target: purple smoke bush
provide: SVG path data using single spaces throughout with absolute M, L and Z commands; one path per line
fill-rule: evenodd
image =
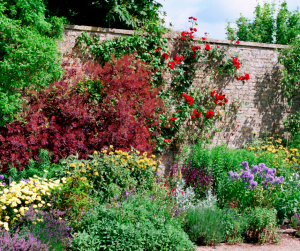
M 252 169 L 249 168 L 249 165 L 247 161 L 244 161 L 240 166 L 244 167 L 244 169 L 240 169 L 241 174 L 240 175 L 236 172 L 230 171 L 229 174 L 232 182 L 242 178 L 242 182 L 246 183 L 245 187 L 249 189 L 254 189 L 258 184 L 259 183 L 253 179 L 257 178 L 262 184 L 266 189 L 268 185 L 269 184 L 273 185 L 282 184 L 284 180 L 284 176 L 277 177 L 275 176 L 276 172 L 276 168 L 269 168 L 263 163 L 261 163 L 257 165 L 252 165 Z

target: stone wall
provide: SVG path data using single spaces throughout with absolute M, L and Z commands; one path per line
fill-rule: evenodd
M 228 53 L 232 55 L 237 52 L 244 63 L 240 74 L 249 73 L 251 79 L 244 84 L 240 81 L 229 79 L 214 86 L 210 83 L 205 75 L 200 73 L 195 80 L 199 86 L 204 85 L 210 85 L 211 87 L 223 92 L 229 100 L 229 109 L 233 111 L 231 115 L 226 118 L 221 122 L 225 125 L 224 131 L 216 134 L 212 144 L 219 144 L 223 141 L 226 141 L 230 147 L 238 147 L 254 137 L 253 132 L 256 131 L 258 136 L 265 132 L 282 133 L 282 120 L 291 112 L 286 102 L 283 98 L 276 82 L 278 81 L 278 71 L 281 66 L 278 63 L 278 50 L 287 47 L 283 45 L 267 44 L 248 42 L 243 42 L 229 46 L 233 42 L 226 40 L 206 39 L 213 46 L 228 46 Z M 59 48 L 62 53 L 71 52 L 74 48 L 76 38 L 80 35 L 82 31 L 86 31 L 91 35 L 97 35 L 103 40 L 119 36 L 129 36 L 133 34 L 133 31 L 125 30 L 79 26 L 69 26 L 64 32 L 64 40 L 59 42 Z M 175 34 L 168 35 L 169 39 Z M 170 47 L 172 50 L 172 43 Z

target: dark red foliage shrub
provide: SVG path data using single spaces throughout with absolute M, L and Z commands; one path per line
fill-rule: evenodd
M 52 154 L 52 161 L 56 163 L 59 159 L 78 152 L 81 158 L 86 158 L 95 150 L 99 151 L 106 146 L 113 145 L 116 149 L 129 150 L 132 146 L 142 152 L 152 152 L 155 147 L 155 137 L 159 135 L 159 116 L 158 109 L 163 112 L 163 103 L 159 97 L 159 89 L 151 87 L 150 79 L 151 71 L 146 64 L 131 55 L 126 55 L 120 59 L 112 59 L 112 63 L 106 63 L 104 67 L 90 63 L 86 64 L 82 69 L 69 67 L 68 72 L 61 81 L 52 83 L 49 88 L 30 96 L 29 104 L 23 115 L 26 123 L 14 122 L 0 129 L 0 161 L 5 167 L 11 162 L 21 171 L 31 157 L 38 161 L 39 148 L 48 149 Z M 65 62 L 65 67 L 69 64 Z

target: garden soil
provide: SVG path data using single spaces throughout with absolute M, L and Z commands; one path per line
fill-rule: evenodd
M 222 243 L 216 247 L 200 246 L 197 247 L 197 251 L 249 251 L 300 251 L 300 239 L 294 237 L 289 235 L 283 234 L 281 236 L 280 242 L 277 244 L 270 244 L 266 245 L 252 244 L 245 243 L 238 245 L 227 245 L 223 243 Z

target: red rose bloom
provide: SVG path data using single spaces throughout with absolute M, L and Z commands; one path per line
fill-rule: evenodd
M 184 32 L 182 32 L 181 35 L 184 36 L 187 34 Z
M 197 21 L 197 18 L 193 18 L 193 20 Z
M 216 99 L 215 98 L 214 103 L 217 104 L 218 100 Z
M 223 103 L 221 102 L 218 104 L 221 106 L 223 106 Z
M 245 79 L 248 81 L 250 78 L 249 74 L 247 72 L 245 75 Z
M 200 112 L 196 114 L 196 118 L 198 118 L 199 119 L 201 115 L 201 112 Z
M 217 48 L 220 48 L 220 46 L 217 46 Z
M 213 97 L 216 92 L 214 89 L 211 93 L 211 97 Z
M 192 57 L 194 58 L 198 55 L 195 54 L 193 54 Z
M 171 141 L 172 140 L 168 139 L 168 143 L 171 143 Z
M 224 103 L 228 103 L 228 99 L 225 98 L 224 101 Z
M 207 39 L 204 37 L 202 37 L 202 40 L 205 41 Z
M 238 40 L 237 39 L 236 44 L 240 44 L 240 41 Z
M 209 44 L 206 44 L 206 45 L 205 49 L 208 50 L 212 49 L 211 48 Z
M 195 119 L 195 115 L 191 115 L 191 119 L 194 120 Z
M 197 114 L 197 110 L 194 110 L 193 113 L 194 114 L 196 115 Z
M 198 29 L 194 28 L 194 32 L 197 32 L 197 30 Z

